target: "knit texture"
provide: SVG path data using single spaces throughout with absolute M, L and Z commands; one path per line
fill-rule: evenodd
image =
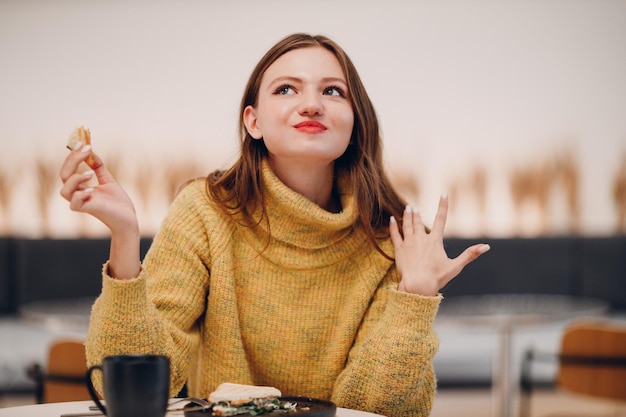
M 389 416 L 427 416 L 430 410 L 437 385 L 431 363 L 439 345 L 432 325 L 442 296 L 426 297 L 397 291 L 398 276 L 394 264 L 376 251 L 356 222 L 358 216 L 353 195 L 346 181 L 340 182 L 339 188 L 343 211 L 339 213 L 329 213 L 282 184 L 265 163 L 262 168 L 269 218 L 269 231 L 263 222 L 255 229 L 247 228 L 217 210 L 206 194 L 204 180 L 197 180 L 184 188 L 173 204 L 142 265 L 138 278 L 126 281 L 111 279 L 104 264 L 102 293 L 94 305 L 86 344 L 89 364 L 99 364 L 104 356 L 127 353 L 160 353 L 170 357 L 172 365 L 172 396 L 187 382 L 190 394 L 206 398 L 222 381 L 275 386 L 285 395 L 301 395 L 333 400 L 338 406 L 373 412 Z M 389 239 L 379 242 L 387 254 L 394 254 Z

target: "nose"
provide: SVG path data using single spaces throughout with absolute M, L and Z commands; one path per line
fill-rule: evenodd
M 299 106 L 299 114 L 308 116 L 319 115 L 323 114 L 324 108 L 321 97 L 317 91 L 307 89 L 301 93 L 301 100 Z

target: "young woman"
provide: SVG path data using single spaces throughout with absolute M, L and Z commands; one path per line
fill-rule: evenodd
M 191 182 L 180 191 L 142 264 L 139 257 L 139 228 L 132 202 L 88 145 L 71 152 L 61 168 L 62 196 L 68 200 L 72 210 L 89 213 L 102 221 L 111 231 L 110 259 L 103 267 L 103 292 L 94 305 L 87 343 L 89 363 L 99 363 L 105 355 L 132 353 L 161 353 L 172 359 L 172 394 L 187 383 L 191 395 L 205 397 L 222 382 L 276 386 L 285 395 L 302 395 L 333 400 L 338 406 L 397 416 L 426 416 L 430 411 L 436 386 L 432 363 L 439 344 L 432 325 L 441 299 L 440 289 L 489 246 L 480 244 L 468 248 L 458 257 L 450 260 L 442 247 L 448 202 L 443 195 L 431 231 L 426 228 L 418 212 L 408 207 L 389 182 L 383 170 L 381 141 L 376 114 L 351 60 L 338 45 L 326 37 L 296 34 L 286 37 L 269 50 L 251 74 L 240 108 L 241 156 L 231 168 Z M 77 166 L 91 154 L 95 160 L 92 173 L 77 174 Z M 94 188 L 85 185 L 94 174 L 99 182 Z

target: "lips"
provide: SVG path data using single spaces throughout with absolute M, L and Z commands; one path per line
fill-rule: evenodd
M 328 129 L 324 124 L 316 121 L 305 121 L 299 123 L 294 126 L 298 131 L 305 133 L 321 133 Z

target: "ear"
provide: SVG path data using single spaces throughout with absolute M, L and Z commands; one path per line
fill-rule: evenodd
M 258 124 L 257 110 L 254 107 L 249 105 L 244 110 L 243 117 L 243 121 L 249 134 L 255 139 L 262 139 L 263 136 L 260 127 Z

